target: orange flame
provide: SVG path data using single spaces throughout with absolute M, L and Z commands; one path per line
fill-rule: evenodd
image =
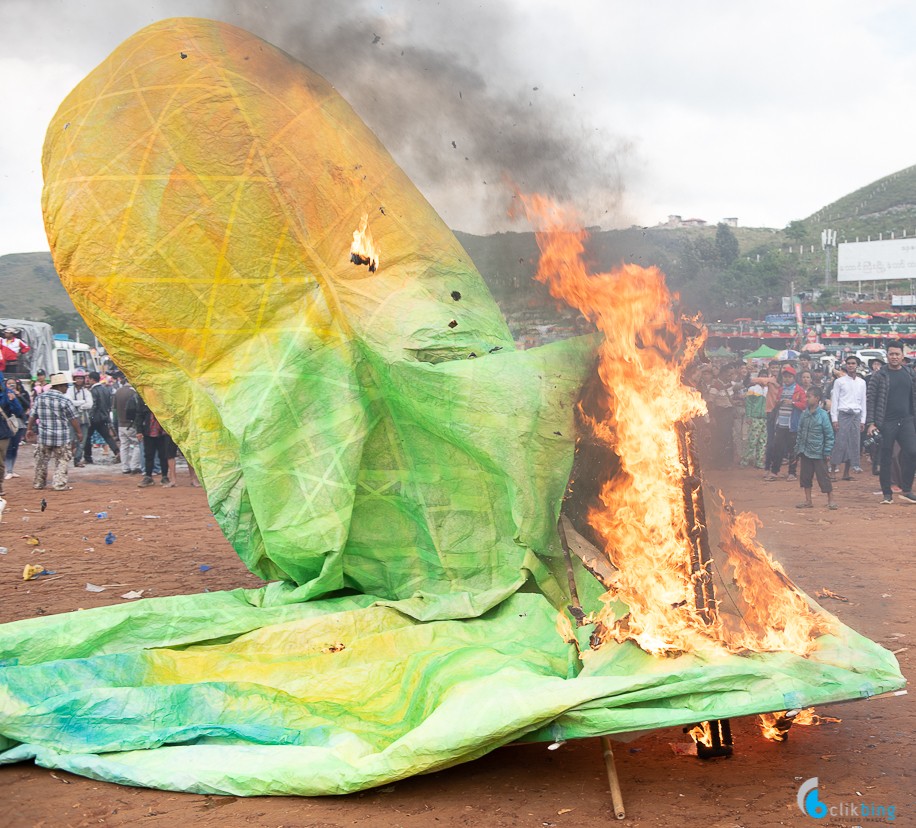
M 526 213 L 545 227 L 535 233 L 541 253 L 536 279 L 547 284 L 552 295 L 572 305 L 597 326 L 605 338 L 599 347 L 598 373 L 604 393 L 599 417 L 590 417 L 579 407 L 587 427 L 619 456 L 620 469 L 600 489 L 600 506 L 589 513 L 589 522 L 604 541 L 604 552 L 619 571 L 613 592 L 630 610 L 624 618 L 615 618 L 608 605 L 597 614 L 598 630 L 620 642 L 629 638 L 650 653 L 788 650 L 802 654 L 810 651 L 820 621 L 783 572 L 753 539 L 754 517 L 725 512 L 720 533 L 727 566 L 734 571 L 734 587 L 745 594 L 743 615 L 723 621 L 722 599 L 698 601 L 697 589 L 712 576 L 708 562 L 697 561 L 697 536 L 706 533 L 701 488 L 684 462 L 692 437 L 687 424 L 707 411 L 699 392 L 683 384 L 682 375 L 705 341 L 705 328 L 692 338 L 684 333 L 684 321 L 672 309 L 678 298 L 668 292 L 662 272 L 627 264 L 607 273 L 590 273 L 583 262 L 585 234 L 573 213 L 541 196 L 520 196 Z M 729 591 L 729 603 L 740 606 Z
M 353 232 L 353 240 L 350 250 L 350 259 L 352 263 L 359 265 L 368 265 L 369 272 L 375 272 L 379 266 L 380 249 L 375 244 L 368 226 L 368 214 L 363 214 L 358 229 Z
M 688 731 L 688 734 L 695 742 L 700 743 L 708 747 L 711 747 L 713 743 L 709 722 L 704 722 L 697 725 Z
M 758 722 L 763 736 L 767 739 L 775 741 L 785 741 L 788 737 L 789 727 L 793 724 L 804 726 L 816 726 L 829 722 L 838 723 L 843 721 L 837 717 L 821 716 L 815 713 L 814 708 L 790 711 L 780 711 L 758 715 Z

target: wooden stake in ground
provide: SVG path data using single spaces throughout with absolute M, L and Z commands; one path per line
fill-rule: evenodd
M 605 765 L 612 798 L 612 802 L 615 816 L 618 820 L 623 820 L 626 816 L 613 753 L 611 741 L 608 736 L 602 736 L 601 740 Z

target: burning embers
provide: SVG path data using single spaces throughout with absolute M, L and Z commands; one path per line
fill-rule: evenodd
M 598 353 L 599 392 L 578 412 L 591 437 L 619 458 L 618 468 L 608 470 L 588 519 L 616 573 L 602 610 L 589 619 L 597 624 L 593 644 L 631 639 L 649 653 L 787 651 L 802 655 L 811 651 L 824 623 L 776 563 L 754 540 L 756 517 L 734 513 L 720 501 L 715 509 L 705 508 L 691 422 L 706 412 L 700 393 L 682 384 L 682 375 L 706 338 L 702 326 L 688 326 L 672 310 L 674 300 L 660 271 L 627 264 L 609 273 L 590 274 L 582 262 L 586 235 L 563 209 L 538 195 L 522 198 L 528 217 L 547 227 L 536 234 L 541 253 L 537 278 L 547 284 L 552 295 L 579 309 L 605 336 Z M 629 609 L 621 618 L 614 614 L 615 598 Z
M 358 229 L 354 231 L 352 244 L 350 250 L 350 262 L 359 265 L 367 265 L 370 273 L 376 272 L 379 266 L 380 249 L 375 245 L 368 227 L 368 214 L 363 214 Z

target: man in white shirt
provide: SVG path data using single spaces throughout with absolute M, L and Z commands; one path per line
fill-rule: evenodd
M 859 467 L 861 454 L 861 434 L 864 430 L 866 417 L 866 384 L 864 379 L 858 376 L 859 358 L 851 355 L 844 360 L 845 374 L 835 380 L 831 396 L 830 414 L 836 438 L 831 460 L 834 467 L 844 463 L 843 480 L 850 480 L 850 466 Z
M 81 426 L 81 431 L 84 435 L 88 433 L 90 414 L 93 404 L 92 396 L 86 385 L 87 373 L 84 369 L 76 368 L 73 372 L 73 384 L 67 390 L 65 396 L 70 399 L 77 411 L 77 417 Z M 76 440 L 76 431 L 71 427 L 71 442 L 75 443 L 73 459 L 75 466 L 80 467 L 84 466 L 83 457 L 83 439 Z

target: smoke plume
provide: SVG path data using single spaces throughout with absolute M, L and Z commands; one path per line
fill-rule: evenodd
M 507 215 L 512 196 L 510 183 L 523 192 L 541 192 L 576 205 L 585 223 L 607 227 L 620 226 L 624 171 L 632 149 L 625 141 L 601 134 L 581 118 L 572 93 L 554 93 L 550 78 L 521 78 L 511 65 L 512 50 L 526 47 L 512 40 L 518 22 L 507 3 L 495 3 L 473 9 L 473 20 L 458 5 L 438 4 L 432 10 L 419 3 L 381 6 L 365 1 L 337 3 L 282 1 L 259 8 L 244 4 L 222 9 L 221 19 L 240 25 L 280 47 L 331 81 L 373 130 L 451 227 L 481 234 L 512 227 Z

